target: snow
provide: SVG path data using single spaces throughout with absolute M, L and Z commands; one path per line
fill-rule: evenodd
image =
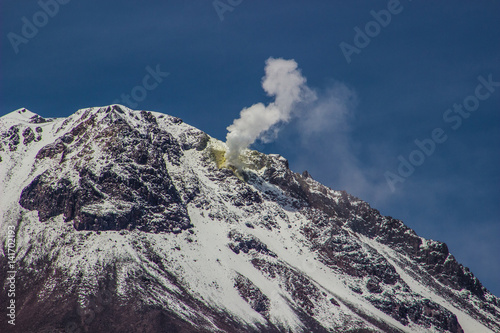
M 0 116 L 0 121 L 4 122 L 5 121 L 9 121 L 17 123 L 21 122 L 28 123 L 29 123 L 30 118 L 31 118 L 38 115 L 34 113 L 25 108 L 20 108 L 5 115 L 1 117 Z
M 253 190 L 263 193 L 264 201 L 254 207 L 237 207 L 227 200 L 236 194 L 241 182 L 235 176 L 222 181 L 208 177 L 219 167 L 210 158 L 209 150 L 225 152 L 227 148 L 224 142 L 211 138 L 204 152 L 193 149 L 183 151 L 180 165 L 173 164 L 164 156 L 169 174 L 177 189 L 187 189 L 197 183 L 202 197 L 210 198 L 210 209 L 201 208 L 192 203 L 187 206 L 194 232 L 152 234 L 135 231 L 76 232 L 70 222 L 65 222 L 62 215 L 40 224 L 36 211 L 28 212 L 17 203 L 21 192 L 36 176 L 53 167 L 60 167 L 60 175 L 71 180 L 74 186 L 78 184 L 79 176 L 72 166 L 46 159 L 35 162 L 35 156 L 41 148 L 54 142 L 90 116 L 95 115 L 97 124 L 106 117 L 107 107 L 80 109 L 67 119 L 58 118 L 46 123 L 32 124 L 28 120 L 36 114 L 22 108 L 0 118 L 0 131 L 4 132 L 12 126 L 42 128 L 42 139 L 27 147 L 21 142 L 15 152 L 0 151 L 3 160 L 0 165 L 0 239 L 4 239 L 7 226 L 20 220 L 17 243 L 18 249 L 17 257 L 28 267 L 46 253 L 54 265 L 73 277 L 82 272 L 84 283 L 79 292 L 80 302 L 84 307 L 89 296 L 97 293 L 100 276 L 107 265 L 116 265 L 118 296 L 125 298 L 130 294 L 130 288 L 141 288 L 140 294 L 146 304 L 159 305 L 173 310 L 187 320 L 203 315 L 209 324 L 212 319 L 193 310 L 178 296 L 185 292 L 207 305 L 230 314 L 236 319 L 257 329 L 257 324 L 266 324 L 266 318 L 254 310 L 239 294 L 235 286 L 235 279 L 238 273 L 248 278 L 270 300 L 269 321 L 299 332 L 302 328 L 302 322 L 292 307 L 294 301 L 278 279 L 270 278 L 252 264 L 251 259 L 259 258 L 278 263 L 308 278 L 321 294 L 314 308 L 314 318 L 327 327 L 345 328 L 349 327 L 379 329 L 359 316 L 358 311 L 405 332 L 426 332 L 421 327 L 414 325 L 405 326 L 380 310 L 350 288 L 356 282 L 354 278 L 338 273 L 322 263 L 302 232 L 302 227 L 310 222 L 291 205 L 291 201 L 278 186 L 263 181 L 252 183 Z M 453 312 L 466 332 L 492 332 L 476 320 L 427 286 L 414 279 L 396 259 L 401 255 L 388 247 L 358 234 L 360 241 L 384 255 L 414 292 L 432 300 Z M 252 250 L 248 253 L 235 253 L 229 247 L 228 233 L 232 230 L 255 237 L 265 244 L 278 258 L 273 258 Z M 197 129 L 162 113 L 152 112 L 160 128 L 190 144 L 195 142 L 192 133 L 201 133 Z M 102 214 L 109 212 L 123 213 L 131 209 L 129 202 L 105 201 L 84 206 L 85 211 Z M 140 113 L 120 105 L 124 119 L 142 134 L 148 134 Z M 91 148 L 90 160 L 80 163 L 90 163 L 97 172 L 104 166 L 104 154 L 95 141 Z M 325 194 L 317 181 L 307 178 L 307 182 L 313 192 L 338 202 L 342 192 L 328 190 Z M 167 277 L 158 262 L 148 257 L 147 250 L 157 254 L 161 264 L 175 277 L 182 288 Z M 40 299 L 47 298 L 57 281 L 51 280 L 39 294 Z M 139 276 L 147 276 L 156 282 L 154 287 L 133 282 Z M 267 155 L 282 166 L 287 160 L 278 155 Z M 266 171 L 265 167 L 258 170 L 247 170 L 258 178 Z M 269 228 L 260 223 L 269 216 L 275 224 Z M 37 253 L 29 252 L 30 244 L 37 244 Z M 329 298 L 337 299 L 339 306 L 331 304 Z M 428 246 L 425 239 L 421 247 Z M 247 151 L 249 161 L 251 152 Z
M 230 230 L 238 226 L 242 232 L 253 235 L 268 245 L 269 250 L 277 254 L 278 258 L 292 268 L 308 276 L 322 290 L 327 292 L 330 296 L 368 312 L 401 329 L 406 329 L 403 325 L 374 307 L 345 286 L 336 274 L 317 260 L 316 255 L 308 250 L 305 240 L 301 234 L 300 229 L 306 221 L 303 216 L 291 210 L 285 212 L 287 219 L 277 218 L 278 226 L 271 231 L 263 228 L 248 229 L 244 224 L 253 221 L 252 217 L 231 204 L 224 202 L 220 210 L 236 217 L 237 225 L 208 220 L 197 207 L 189 207 L 190 216 L 195 227 L 198 244 L 191 253 L 192 245 L 181 248 L 186 260 L 190 256 L 199 257 L 201 252 L 204 257 L 195 262 L 187 260 L 190 264 L 186 271 L 189 285 L 196 285 L 200 295 L 205 299 L 222 307 L 247 321 L 257 319 L 252 316 L 248 317 L 249 312 L 255 314 L 243 300 L 235 294 L 232 270 L 249 278 L 270 300 L 275 306 L 271 309 L 271 321 L 296 330 L 300 328 L 300 321 L 296 314 L 288 305 L 290 301 L 279 292 L 280 288 L 275 281 L 270 281 L 247 260 L 242 260 L 242 254 L 237 255 L 226 246 L 220 246 L 228 243 L 227 235 Z M 204 186 L 203 191 L 212 192 L 211 197 L 223 195 L 219 185 L 207 178 L 195 152 L 191 150 L 184 153 L 181 165 L 190 165 L 189 171 L 174 165 L 169 165 L 169 171 L 174 177 L 178 174 L 189 178 L 193 171 Z M 347 306 L 341 305 L 342 313 L 329 303 L 319 310 L 318 316 L 324 322 L 332 321 L 333 316 L 339 322 L 358 317 Z M 217 281 L 217 289 L 223 289 L 217 293 L 213 286 L 205 284 L 199 289 L 199 276 L 204 276 L 206 281 Z M 276 211 L 283 210 L 274 202 L 266 202 L 262 205 L 266 211 Z M 261 187 L 278 192 L 283 195 L 275 185 L 264 183 Z M 225 146 L 219 141 L 211 140 L 211 146 L 222 150 Z M 211 270 L 212 264 L 217 263 L 226 269 Z M 367 327 L 374 327 L 370 323 L 365 323 Z M 213 277 L 214 272 L 223 273 Z M 200 251 L 198 246 L 202 246 L 204 250 Z M 199 262 L 207 264 L 202 266 Z M 350 317 L 344 315 L 350 313 Z
M 465 333 L 490 332 L 494 332 L 483 325 L 466 313 L 450 302 L 431 290 L 415 279 L 401 266 L 397 264 L 395 259 L 402 255 L 396 252 L 388 247 L 368 238 L 364 236 L 360 236 L 363 241 L 379 251 L 378 252 L 383 253 L 385 258 L 395 267 L 397 272 L 413 291 L 437 303 L 446 308 L 456 315 L 459 322 Z M 427 246 L 427 239 L 425 243 Z

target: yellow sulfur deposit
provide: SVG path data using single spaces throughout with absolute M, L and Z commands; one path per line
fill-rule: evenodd
M 225 155 L 226 152 L 224 150 L 220 150 L 213 148 L 211 149 L 210 150 L 210 156 L 215 162 L 218 168 L 227 168 L 226 160 Z

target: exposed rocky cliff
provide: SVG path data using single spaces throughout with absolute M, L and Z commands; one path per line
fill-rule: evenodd
M 477 332 L 500 331 L 500 300 L 483 287 L 478 279 L 449 253 L 446 244 L 421 238 L 401 221 L 381 214 L 366 203 L 344 192 L 330 189 L 317 182 L 306 172 L 299 174 L 291 171 L 284 157 L 248 151 L 241 156 L 242 168 L 227 166 L 224 159 L 225 145 L 177 118 L 155 112 L 133 111 L 115 104 L 108 107 L 84 109 L 65 119 L 45 119 L 22 108 L 0 119 L 0 212 L 2 247 L 0 279 L 5 283 L 0 297 L 2 309 L 7 307 L 9 249 L 7 239 L 9 229 L 15 230 L 16 326 L 9 325 L 4 314 L 0 320 L 1 331 L 26 332 L 404 332 Z

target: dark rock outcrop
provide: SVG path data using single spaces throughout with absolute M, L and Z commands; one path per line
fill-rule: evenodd
M 229 233 L 228 237 L 231 241 L 229 244 L 230 249 L 237 254 L 241 252 L 247 253 L 251 250 L 271 256 L 276 258 L 276 254 L 275 254 L 267 248 L 267 245 L 263 243 L 258 239 L 254 236 L 250 235 L 245 235 L 239 232 L 233 230 Z
M 18 191 L 9 211 L 0 214 L 20 231 L 16 257 L 19 273 L 16 287 L 20 332 L 62 332 L 66 331 L 109 332 L 284 332 L 288 331 L 321 332 L 343 331 L 358 332 L 400 332 L 406 328 L 463 333 L 454 309 L 461 309 L 467 317 L 495 330 L 500 328 L 497 320 L 499 300 L 485 289 L 469 270 L 458 263 L 443 243 L 423 239 L 401 221 L 382 214 L 361 200 L 342 191 L 335 191 L 316 182 L 307 171 L 297 174 L 290 170 L 286 158 L 245 151 L 240 168 L 225 165 L 223 145 L 201 131 L 184 124 L 181 119 L 146 111 L 133 111 L 117 105 L 107 107 L 81 110 L 71 117 L 54 121 L 54 126 L 26 127 L 26 123 L 5 126 L 0 141 L 0 150 L 11 161 L 27 152 L 32 163 L 26 186 Z M 54 140 L 36 153 L 31 151 L 43 133 Z M 43 124 L 47 120 L 35 115 L 30 122 Z M 0 256 L 0 267 L 8 267 L 7 258 Z M 6 281 L 6 270 L 0 270 L 0 281 Z M 241 309 L 254 312 L 251 316 L 241 315 Z M 283 307 L 283 322 L 276 314 Z M 6 325 L 5 316 L 0 322 L 0 330 Z M 38 219 L 24 209 L 38 212 Z M 8 251 L 7 242 L 2 242 L 4 253 Z M 248 324 L 249 317 L 260 320 Z M 61 215 L 68 225 L 60 224 Z M 7 301 L 0 296 L 0 306 Z
M 235 286 L 238 291 L 242 297 L 246 300 L 255 311 L 259 313 L 265 317 L 268 317 L 270 308 L 270 302 L 268 297 L 264 294 L 247 278 L 241 274 L 237 274 L 237 276 L 235 279 Z
M 186 208 L 169 175 L 163 159 L 164 154 L 173 163 L 178 163 L 181 152 L 180 146 L 170 134 L 160 130 L 154 117 L 148 112 L 141 113 L 149 127 L 149 134 L 145 135 L 132 128 L 122 116 L 116 107 L 107 111 L 106 117 L 97 125 L 95 114 L 82 122 L 70 132 L 40 150 L 36 158 L 40 160 L 47 158 L 54 159 L 74 166 L 78 176 L 71 181 L 58 175 L 54 169 L 37 176 L 22 192 L 19 203 L 25 208 L 38 211 L 41 222 L 63 213 L 66 221 L 72 221 L 76 230 L 107 230 L 136 229 L 151 232 L 170 232 L 177 228 L 186 229 L 191 226 Z M 97 143 L 101 148 L 97 153 L 92 143 Z M 81 163 L 81 161 L 92 161 L 92 163 Z

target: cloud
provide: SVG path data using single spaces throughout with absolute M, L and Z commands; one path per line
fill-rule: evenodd
M 317 98 L 307 106 L 300 116 L 298 125 L 301 136 L 306 137 L 313 136 L 327 132 L 347 131 L 349 127 L 349 121 L 352 117 L 353 111 L 357 104 L 357 97 L 355 92 L 344 84 L 339 82 L 335 82 L 321 93 L 315 92 Z
M 310 101 L 315 99 L 315 94 L 306 86 L 306 80 L 301 74 L 297 64 L 294 60 L 290 60 L 270 58 L 266 61 L 265 74 L 262 81 L 262 86 L 268 95 L 274 98 L 274 102 L 267 105 L 260 103 L 255 104 L 248 108 L 243 109 L 240 113 L 240 117 L 234 120 L 233 124 L 228 127 L 228 133 L 226 137 L 226 143 L 228 147 L 226 154 L 226 159 L 228 163 L 235 166 L 239 165 L 238 158 L 242 151 L 247 148 L 258 139 L 260 139 L 265 142 L 269 142 L 277 136 L 278 129 L 276 125 L 283 123 L 289 122 L 292 116 L 292 112 L 298 103 Z
M 336 188 L 345 189 L 352 193 L 372 198 L 386 198 L 386 184 L 377 184 L 373 179 L 379 179 L 371 165 L 364 166 L 358 157 L 358 152 L 352 139 L 351 124 L 358 101 L 355 91 L 339 81 L 333 81 L 324 89 L 313 89 L 307 86 L 306 79 L 301 73 L 296 62 L 291 60 L 269 58 L 266 62 L 265 75 L 262 80 L 262 87 L 270 97 L 274 97 L 274 101 L 266 105 L 258 103 L 242 110 L 239 117 L 227 129 L 226 143 L 228 147 L 226 154 L 227 164 L 240 167 L 239 157 L 242 151 L 258 140 L 263 143 L 268 143 L 276 139 L 284 124 L 294 119 L 292 133 L 286 131 L 292 138 L 284 142 L 286 150 L 292 150 L 297 163 L 311 167 L 311 160 L 317 161 L 312 168 L 319 168 L 319 174 L 327 174 L 329 183 L 335 184 Z M 294 143 L 298 138 L 302 147 L 298 151 Z M 324 165 L 328 166 L 325 172 Z
M 336 189 L 346 190 L 350 193 L 365 198 L 369 198 L 374 202 L 384 201 L 390 193 L 385 182 L 381 182 L 377 170 L 383 164 L 387 154 L 383 147 L 371 146 L 361 147 L 357 145 L 352 133 L 358 99 L 356 92 L 343 83 L 333 80 L 327 87 L 321 90 L 315 90 L 316 100 L 301 106 L 305 106 L 293 123 L 294 127 L 293 135 L 298 136 L 301 147 L 300 151 L 295 150 L 294 164 L 298 167 L 303 169 L 307 168 L 313 175 L 320 175 L 322 181 L 334 185 Z

